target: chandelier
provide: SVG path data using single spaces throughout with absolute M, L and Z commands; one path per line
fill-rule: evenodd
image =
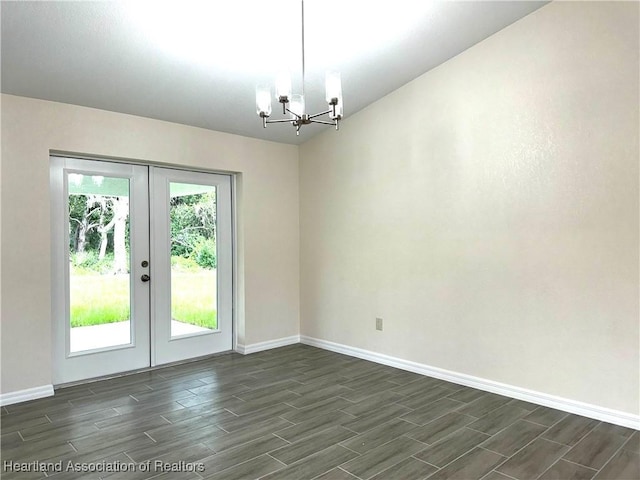
M 299 135 L 301 126 L 313 123 L 332 125 L 338 130 L 343 114 L 343 103 L 340 74 L 336 72 L 326 72 L 326 98 L 329 108 L 324 111 L 313 114 L 307 114 L 305 110 L 305 98 L 304 94 L 305 78 L 305 69 L 304 0 L 301 0 L 302 23 L 301 21 L 302 45 L 302 94 L 292 94 L 291 77 L 287 74 L 279 74 L 276 79 L 275 86 L 275 97 L 282 106 L 282 115 L 290 114 L 290 118 L 274 119 L 269 119 L 272 112 L 271 93 L 270 86 L 262 85 L 256 86 L 256 107 L 258 116 L 262 118 L 264 128 L 270 123 L 289 123 L 296 128 L 296 135 Z M 320 119 L 323 115 L 328 115 L 329 121 Z

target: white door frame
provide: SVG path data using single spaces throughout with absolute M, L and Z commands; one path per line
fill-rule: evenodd
M 149 369 L 162 364 L 154 358 L 153 343 L 151 339 L 153 332 L 153 322 L 147 324 L 146 333 L 140 332 L 132 333 L 132 340 L 136 339 L 138 344 L 146 340 L 147 344 L 151 346 L 145 353 L 145 364 L 141 366 L 134 362 L 127 362 L 126 368 L 117 368 L 108 361 L 101 362 L 108 368 L 87 375 L 89 364 L 82 369 L 84 373 L 77 378 L 62 378 L 57 371 L 56 365 L 60 358 L 67 358 L 69 354 L 68 333 L 68 321 L 65 331 L 59 328 L 60 322 L 56 322 L 60 314 L 69 319 L 68 294 L 69 285 L 68 244 L 68 231 L 62 236 L 56 230 L 56 226 L 66 231 L 65 222 L 67 211 L 68 194 L 64 174 L 54 164 L 58 162 L 77 166 L 85 160 L 95 163 L 95 169 L 77 168 L 85 173 L 93 172 L 99 175 L 114 176 L 111 166 L 119 166 L 127 170 L 159 168 L 188 173 L 197 173 L 221 175 L 229 178 L 230 199 L 229 212 L 230 233 L 231 253 L 227 267 L 229 271 L 230 323 L 231 334 L 230 351 L 236 349 L 238 332 L 237 303 L 242 300 L 239 296 L 238 258 L 236 245 L 237 235 L 236 183 L 238 178 L 235 174 L 226 172 L 222 173 L 171 165 L 164 165 L 156 167 L 149 163 L 125 161 L 114 159 L 95 158 L 87 156 L 51 152 L 51 221 L 52 245 L 51 266 L 53 341 L 53 385 L 60 385 L 95 378 Z M 151 250 L 137 258 L 131 258 L 131 287 L 137 284 L 140 276 L 139 267 L 143 256 L 147 259 L 151 258 Z M 144 208 L 151 215 L 148 195 L 145 202 L 130 205 L 131 214 Z M 107 348 L 105 352 L 95 351 L 92 355 L 99 357 L 104 353 L 114 350 L 132 349 L 131 345 Z M 153 314 L 151 302 L 147 302 L 148 318 Z M 64 195 L 57 197 L 53 194 L 63 186 Z M 99 162 L 108 163 L 104 168 L 99 168 Z M 147 188 L 151 189 L 150 181 L 147 177 Z M 88 355 L 77 355 L 80 360 Z M 60 255 L 61 249 L 65 249 L 65 255 Z M 180 363 L 180 360 L 174 360 L 169 363 Z M 147 245 L 153 247 L 147 237 Z M 145 288 L 149 288 L 149 283 L 144 283 Z M 194 360 L 202 356 L 193 355 Z M 148 236 L 150 225 L 146 226 Z M 133 181 L 130 188 L 133 193 Z M 152 300 L 153 292 L 149 296 Z

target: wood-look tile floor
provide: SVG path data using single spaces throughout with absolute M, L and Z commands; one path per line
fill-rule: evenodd
M 640 479 L 640 437 L 636 431 L 307 346 L 297 345 L 246 356 L 232 353 L 201 361 L 58 390 L 56 396 L 1 408 L 3 478 L 160 479 L 320 479 L 324 480 L 385 479 L 482 479 L 486 480 L 531 479 Z M 20 462 L 35 470 L 33 462 L 45 462 L 52 471 L 10 472 L 7 462 Z M 108 469 L 130 469 L 122 472 L 76 471 L 72 469 Z

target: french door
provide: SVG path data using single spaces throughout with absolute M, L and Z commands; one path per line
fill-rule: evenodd
M 52 225 L 52 305 L 54 349 L 54 384 L 61 384 L 149 367 L 225 351 L 232 349 L 232 271 L 231 176 L 119 163 L 51 157 Z

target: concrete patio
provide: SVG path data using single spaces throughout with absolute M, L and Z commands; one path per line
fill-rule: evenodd
M 130 321 L 124 321 L 92 326 L 80 327 L 71 328 L 70 336 L 71 352 L 75 352 L 108 347 L 116 345 L 124 345 L 130 343 Z M 173 337 L 177 336 L 210 331 L 209 329 L 173 320 L 171 322 L 171 332 Z

